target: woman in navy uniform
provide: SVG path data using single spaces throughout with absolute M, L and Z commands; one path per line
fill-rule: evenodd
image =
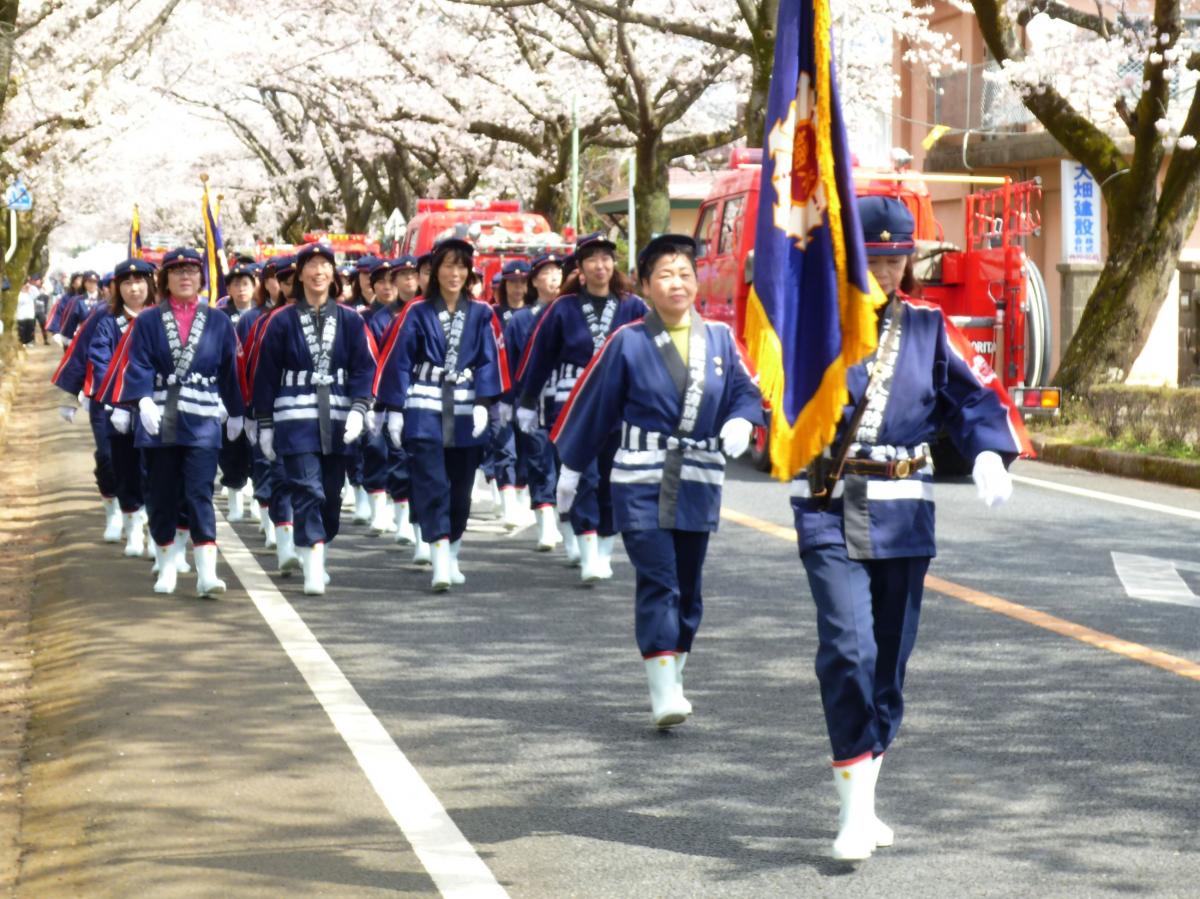
M 381 536 L 395 530 L 395 507 L 386 488 L 390 463 L 388 441 L 381 428 L 369 429 L 361 444 L 363 463 L 363 487 L 367 492 L 370 508 L 368 531 L 372 536 Z M 393 259 L 375 259 L 368 273 L 373 299 L 370 306 L 360 311 L 377 347 L 379 335 L 376 325 L 376 318 L 384 331 L 394 316 L 395 289 L 391 280 Z
M 250 479 L 252 463 L 251 445 L 247 434 L 241 433 L 235 440 L 223 439 L 219 462 L 221 477 L 220 482 L 225 491 L 228 521 L 233 522 L 241 521 L 244 516 L 243 492 Z M 240 320 L 254 308 L 254 295 L 258 284 L 256 270 L 252 265 L 242 264 L 233 268 L 225 278 L 227 293 L 224 303 L 217 307 L 228 316 L 236 331 Z
M 488 406 L 511 386 L 499 326 L 488 304 L 470 299 L 469 288 L 474 248 L 468 241 L 452 238 L 437 244 L 432 258 L 430 283 L 425 300 L 411 304 L 393 327 L 381 355 L 375 386 L 378 401 L 386 410 L 386 425 L 390 441 L 406 449 L 413 482 L 421 486 L 414 492 L 414 511 L 421 537 L 431 544 L 432 588 L 439 593 L 465 581 L 457 561 L 468 519 L 475 470 L 479 467 L 487 438 Z
M 556 508 L 557 458 L 549 437 L 549 427 L 553 422 L 546 418 L 546 404 L 554 402 L 554 387 L 552 379 L 544 389 L 536 410 L 538 418 L 536 427 L 527 432 L 517 429 L 514 434 L 519 465 L 523 467 L 531 504 L 537 523 L 537 551 L 548 552 L 565 539 L 558 527 L 558 514 Z M 514 386 L 505 403 L 500 404 L 500 418 L 511 422 L 513 398 L 521 391 L 516 376 L 520 361 L 540 317 L 557 297 L 562 281 L 562 256 L 550 252 L 537 257 L 531 262 L 523 306 L 512 314 L 504 330 L 504 340 Z M 568 527 L 565 534 L 571 545 L 567 547 L 568 560 L 578 562 L 578 548 L 573 531 Z
M 500 496 L 501 520 L 506 529 L 513 530 L 523 525 L 525 512 L 521 497 L 522 492 L 527 493 L 527 479 L 517 448 L 511 417 L 511 406 L 497 404 L 493 409 L 489 430 L 489 448 L 490 473 Z M 514 317 L 524 306 L 530 268 L 525 260 L 512 260 L 504 265 L 497 275 L 498 283 L 494 288 L 495 304 L 493 308 L 503 332 Z
M 244 404 L 236 370 L 237 337 L 227 316 L 199 302 L 203 258 L 192 248 L 178 248 L 165 254 L 157 283 L 164 300 L 135 317 L 111 390 L 114 403 L 137 405 L 135 445 L 143 451 L 148 474 L 150 531 L 155 542 L 158 571 L 155 592 L 171 593 L 175 590 L 179 546 L 175 539 L 181 508 L 186 511 L 195 554 L 198 596 L 223 593 L 226 585 L 216 576 L 217 550 L 212 496 L 222 432 L 222 404 L 226 415 L 225 434 L 232 439 L 242 432 Z
M 599 232 L 579 239 L 574 255 L 578 268 L 564 284 L 563 293 L 540 318 L 518 370 L 521 387 L 517 413 L 518 427 L 527 433 L 537 429 L 543 390 L 551 377 L 555 378 L 555 403 L 548 420 L 553 422 L 579 376 L 612 332 L 624 324 L 643 318 L 647 305 L 633 293 L 633 285 L 625 276 L 615 271 L 615 245 Z M 602 435 L 600 453 L 582 472 L 578 492 L 570 516 L 570 525 L 579 539 L 581 578 L 585 583 L 612 577 L 611 558 L 616 533 L 610 487 L 612 461 L 619 442 L 619 434 Z
M 831 851 L 835 860 L 864 860 L 878 847 L 893 845 L 893 832 L 875 816 L 875 788 L 884 754 L 897 734 L 902 718 L 905 668 L 915 643 L 926 570 L 935 551 L 930 442 L 942 430 L 965 459 L 972 460 L 979 494 L 989 507 L 1004 502 L 1012 492 L 1007 465 L 1030 448 L 1020 420 L 987 364 L 946 320 L 939 306 L 910 297 L 901 287 L 913 249 L 913 217 L 901 201 L 888 197 L 864 197 L 858 206 L 871 271 L 890 300 L 880 315 L 879 349 L 871 360 L 848 371 L 849 400 L 834 445 L 793 486 L 793 508 L 800 553 L 816 605 L 818 641 L 816 668 L 832 748 L 834 781 L 840 801 L 839 830 Z M 840 479 L 832 472 L 846 440 L 848 444 Z
M 693 307 L 698 289 L 695 265 L 695 241 L 689 236 L 667 234 L 653 239 L 638 257 L 640 286 L 652 309 L 643 320 L 618 328 L 579 380 L 551 435 L 563 461 L 558 483 L 559 509 L 570 509 L 583 471 L 612 432 L 620 436 L 611 474 L 615 522 L 636 572 L 635 622 L 638 647 L 645 664 L 654 724 L 661 728 L 679 725 L 692 713 L 683 691 L 682 674 L 702 617 L 701 574 L 710 534 L 718 527 L 726 454 L 735 458 L 747 450 L 753 426 L 763 422 L 762 397 L 739 352 L 733 334 L 724 323 L 705 323 Z
M 332 250 L 318 243 L 302 247 L 296 254 L 296 280 L 291 293 L 296 301 L 270 317 L 264 327 L 253 376 L 253 404 L 258 426 L 259 444 L 267 459 L 281 458 L 292 506 L 296 545 L 304 573 L 304 594 L 323 595 L 326 584 L 325 559 L 327 544 L 337 537 L 340 525 L 341 498 L 348 458 L 364 430 L 375 369 L 374 343 L 357 311 L 338 303 L 341 287 Z

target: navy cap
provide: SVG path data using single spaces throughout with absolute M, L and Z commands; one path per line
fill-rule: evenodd
M 85 281 L 90 279 L 99 280 L 99 275 L 94 271 L 89 270 L 81 273 L 80 272 L 81 276 Z
M 416 264 L 418 271 L 422 265 L 432 264 L 432 253 L 426 253 L 417 257 Z
M 277 278 L 294 275 L 296 267 L 296 260 L 294 255 L 285 255 L 283 256 L 275 257 L 275 274 Z
M 391 260 L 376 258 L 369 270 L 369 283 L 373 285 L 379 280 L 389 275 L 392 269 L 392 265 Z
M 379 257 L 369 254 L 357 258 L 354 264 L 356 271 L 360 273 L 369 273 L 380 260 Z
M 196 249 L 189 247 L 180 247 L 168 251 L 164 256 L 159 269 L 164 271 L 174 267 L 185 265 L 193 265 L 203 269 L 204 259 Z
M 453 249 L 457 249 L 467 254 L 468 258 L 473 258 L 475 250 L 474 246 L 468 241 L 464 239 L 456 237 L 450 237 L 437 242 L 434 246 L 432 255 L 436 256 L 440 254 L 444 254 Z
M 557 265 L 561 268 L 564 261 L 565 257 L 561 255 L 553 253 L 546 253 L 535 257 L 530 264 L 529 272 L 530 278 L 534 277 L 541 268 L 552 264 Z
M 419 262 L 417 258 L 411 255 L 403 255 L 391 260 L 391 269 L 393 273 L 405 271 L 416 271 L 419 267 Z
M 644 279 L 650 275 L 649 264 L 652 256 L 669 252 L 676 253 L 683 252 L 695 258 L 697 247 L 695 239 L 689 235 L 666 233 L 652 238 L 637 256 L 638 277 Z
M 530 273 L 530 266 L 528 262 L 524 260 L 513 260 L 505 264 L 502 270 L 503 277 L 527 277 Z
M 616 244 L 607 237 L 604 232 L 595 232 L 577 239 L 574 256 L 577 263 L 596 252 L 605 252 L 615 256 Z
M 573 254 L 566 257 L 562 263 L 563 273 L 564 279 L 571 275 L 578 267 L 578 261 L 575 255 Z
M 105 274 L 99 279 L 99 283 L 101 287 L 105 287 L 110 285 L 113 280 L 113 274 L 114 273 L 110 272 Z
M 905 204 L 896 198 L 875 195 L 860 197 L 857 202 L 857 209 L 868 255 L 911 255 L 916 251 L 913 237 L 915 222 L 913 216 Z
M 156 270 L 153 264 L 145 260 L 134 258 L 129 258 L 116 265 L 113 272 L 113 280 L 118 281 L 134 275 L 140 275 L 152 278 Z
M 332 248 L 325 244 L 319 243 L 312 243 L 302 247 L 295 253 L 295 266 L 297 271 L 301 270 L 305 264 L 315 257 L 319 256 L 327 260 L 336 267 L 336 258 Z
M 503 276 L 501 272 L 496 272 L 493 276 L 491 280 L 492 285 L 495 286 L 499 284 L 503 280 Z M 477 268 L 475 271 L 480 274 L 483 274 Z
M 356 272 L 356 267 L 352 264 L 345 264 L 338 267 L 338 273 L 344 278 L 350 278 L 354 276 Z
M 253 282 L 257 282 L 257 269 L 255 265 L 251 264 L 241 264 L 231 269 L 225 278 L 227 284 L 235 278 L 243 277 L 250 278 Z

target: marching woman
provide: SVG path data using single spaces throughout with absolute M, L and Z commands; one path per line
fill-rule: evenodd
M 172 593 L 176 587 L 178 544 L 175 539 L 181 508 L 186 512 L 194 548 L 197 576 L 197 595 L 223 594 L 226 585 L 217 576 L 216 522 L 212 499 L 222 435 L 222 403 L 228 417 L 223 431 L 232 439 L 242 432 L 244 404 L 236 370 L 237 338 L 228 317 L 198 301 L 203 259 L 193 248 L 177 248 L 165 254 L 158 276 L 158 288 L 164 299 L 136 316 L 127 337 L 128 343 L 110 388 L 114 404 L 136 404 L 135 445 L 143 451 L 148 475 L 150 524 L 158 568 L 155 592 Z
M 220 482 L 225 491 L 229 522 L 239 522 L 245 517 L 242 492 L 249 482 L 252 464 L 252 455 L 249 437 L 243 433 L 233 440 L 224 438 L 219 458 Z M 233 268 L 226 277 L 227 296 L 225 304 L 217 307 L 228 316 L 236 331 L 241 318 L 254 308 L 254 295 L 258 283 L 255 269 L 250 265 L 240 265 Z
M 642 318 L 647 310 L 644 302 L 633 293 L 633 285 L 625 276 L 615 271 L 615 245 L 599 232 L 579 239 L 574 255 L 579 269 L 564 283 L 564 293 L 542 314 L 528 345 L 518 373 L 521 393 L 518 401 L 517 424 L 527 434 L 538 427 L 538 406 L 547 383 L 553 375 L 556 394 L 548 424 L 553 422 L 582 371 L 617 327 Z M 582 471 L 580 484 L 570 514 L 570 525 L 579 539 L 581 579 L 586 582 L 612 578 L 611 560 L 615 531 L 610 484 L 612 462 L 619 440 L 619 433 L 602 435 L 598 454 Z
M 551 434 L 562 461 L 557 490 L 560 510 L 571 509 L 582 472 L 614 431 L 620 436 L 612 471 L 612 496 L 615 521 L 636 572 L 635 630 L 648 681 L 653 721 L 661 729 L 685 722 L 692 710 L 683 693 L 682 673 L 702 618 L 702 569 L 710 534 L 718 525 L 726 454 L 735 458 L 747 450 L 753 425 L 763 423 L 762 397 L 741 357 L 731 330 L 723 323 L 705 323 L 693 307 L 698 288 L 695 266 L 695 241 L 688 236 L 666 234 L 652 240 L 638 257 L 640 285 L 652 308 L 643 320 L 619 328 L 579 379 Z
M 537 523 L 537 551 L 548 552 L 565 539 L 558 529 L 555 492 L 557 480 L 557 459 L 549 437 L 545 405 L 553 402 L 554 389 L 552 380 L 543 391 L 537 409 L 537 426 L 528 433 L 516 428 L 514 435 L 519 466 L 523 469 Z M 562 282 L 561 257 L 552 253 L 539 256 L 531 262 L 523 306 L 511 315 L 504 330 L 504 340 L 514 384 L 508 403 L 500 405 L 500 419 L 512 422 L 511 394 L 519 393 L 520 386 L 516 379 L 516 369 L 540 316 L 556 298 Z M 573 532 L 567 527 L 566 534 L 572 545 L 567 546 L 568 558 L 578 559 L 578 549 Z
M 88 357 L 98 389 L 94 393 L 93 406 L 104 408 L 105 388 L 109 381 L 108 372 L 113 363 L 122 339 L 136 316 L 155 301 L 154 267 L 151 263 L 131 258 L 120 263 L 114 270 L 113 294 L 109 306 L 99 318 L 88 349 Z M 110 408 L 111 427 L 107 429 L 115 491 L 126 535 L 125 556 L 141 557 L 145 551 L 143 526 L 146 522 L 143 485 L 144 476 L 142 454 L 135 444 L 130 411 L 125 408 Z
M 380 430 L 370 430 L 362 441 L 363 471 L 363 485 L 369 497 L 371 515 L 368 531 L 374 537 L 396 530 L 395 507 L 387 490 L 390 459 L 388 439 Z M 391 280 L 392 259 L 376 259 L 369 272 L 369 282 L 374 298 L 371 306 L 359 312 L 376 342 L 380 336 L 376 328 L 376 318 L 381 317 L 380 324 L 385 330 L 395 316 L 394 308 L 395 290 Z
M 939 432 L 946 433 L 963 457 L 973 461 L 973 475 L 980 498 L 990 507 L 1006 501 L 1013 487 L 1006 467 L 1019 455 L 1031 451 L 1024 428 L 990 368 L 936 306 L 905 294 L 915 221 L 903 203 L 891 197 L 865 197 L 857 203 L 870 269 L 890 300 L 880 317 L 879 347 L 873 359 L 848 371 L 849 399 L 833 446 L 793 484 L 792 504 L 801 558 L 816 605 L 818 644 L 816 669 L 832 750 L 834 781 L 840 804 L 838 833 L 832 848 L 833 859 L 855 861 L 869 857 L 875 848 L 893 845 L 893 832 L 875 817 L 875 787 L 885 753 L 901 725 L 906 664 L 915 644 L 926 569 L 935 551 L 930 443 Z
M 464 240 L 453 238 L 438 243 L 432 256 L 430 284 L 424 301 L 412 304 L 392 328 L 381 356 L 375 385 L 378 402 L 386 409 L 386 428 L 393 445 L 403 445 L 407 453 L 412 481 L 419 486 L 412 499 L 421 537 L 431 544 L 433 589 L 439 593 L 465 581 L 457 561 L 469 513 L 474 474 L 480 464 L 487 438 L 488 405 L 511 387 L 499 326 L 488 304 L 472 300 L 468 292 L 474 248 Z
M 98 280 L 95 272 L 82 272 L 71 275 L 68 289 L 60 300 L 50 309 L 47 329 L 53 336 L 53 341 L 65 350 L 70 340 L 74 335 L 74 326 L 69 333 L 63 333 L 67 321 L 75 315 L 75 308 L 79 303 L 88 301 L 88 290 L 85 286 L 86 279 L 90 278 L 94 293 L 98 292 Z
M 349 456 L 365 427 L 376 363 L 372 340 L 357 311 L 336 302 L 342 291 L 332 250 L 322 244 L 309 244 L 296 253 L 296 281 L 291 292 L 296 301 L 270 317 L 263 330 L 253 376 L 253 402 L 260 447 L 268 460 L 281 459 L 292 506 L 295 540 L 304 573 L 304 594 L 323 595 L 326 584 L 325 559 L 327 544 L 337 537 L 340 525 L 341 496 Z
M 518 452 L 511 417 L 511 406 L 499 403 L 492 412 L 489 430 L 488 460 L 490 464 L 490 474 L 499 492 L 502 524 L 509 530 L 514 530 L 523 524 L 523 510 L 519 495 L 528 485 Z M 498 281 L 494 288 L 495 303 L 493 309 L 503 332 L 518 311 L 524 307 L 530 267 L 524 260 L 514 260 L 505 264 L 497 277 Z

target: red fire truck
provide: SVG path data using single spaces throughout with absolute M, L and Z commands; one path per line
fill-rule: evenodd
M 464 199 L 419 199 L 416 213 L 406 226 L 404 238 L 399 245 L 396 255 L 421 255 L 429 252 L 437 241 L 451 236 L 469 240 L 476 247 L 475 266 L 484 274 L 484 299 L 491 301 L 491 279 L 508 262 L 519 259 L 528 260 L 544 252 L 571 253 L 575 236 L 568 231 L 562 235 L 553 231 L 547 219 L 542 214 L 523 211 L 519 201 L 488 201 Z
M 914 263 L 924 298 L 938 303 L 997 372 L 1015 402 L 1027 414 L 1057 414 L 1060 398 L 1058 389 L 1043 386 L 1049 375 L 1050 317 L 1046 286 L 1035 264 L 1026 255 L 1020 242 L 1040 229 L 1040 181 L 1013 182 L 1007 178 L 974 178 L 855 168 L 856 193 L 894 196 L 906 203 L 916 221 L 917 252 Z M 708 197 L 701 206 L 695 236 L 698 242 L 699 312 L 709 318 L 728 322 L 740 336 L 744 329 L 746 305 L 753 278 L 755 232 L 761 174 L 761 150 L 739 148 L 732 153 L 729 168 L 718 174 Z M 934 215 L 926 183 L 937 179 L 996 185 L 967 196 L 966 232 L 962 246 L 947 243 Z M 751 453 L 758 467 L 768 468 L 765 429 L 759 429 Z M 950 459 L 943 469 L 958 467 Z

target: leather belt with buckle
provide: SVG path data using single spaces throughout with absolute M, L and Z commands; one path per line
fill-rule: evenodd
M 930 461 L 928 456 L 921 456 L 916 458 L 891 460 L 885 462 L 866 459 L 847 459 L 844 468 L 844 473 L 885 477 L 889 479 L 904 479 L 923 469 Z

